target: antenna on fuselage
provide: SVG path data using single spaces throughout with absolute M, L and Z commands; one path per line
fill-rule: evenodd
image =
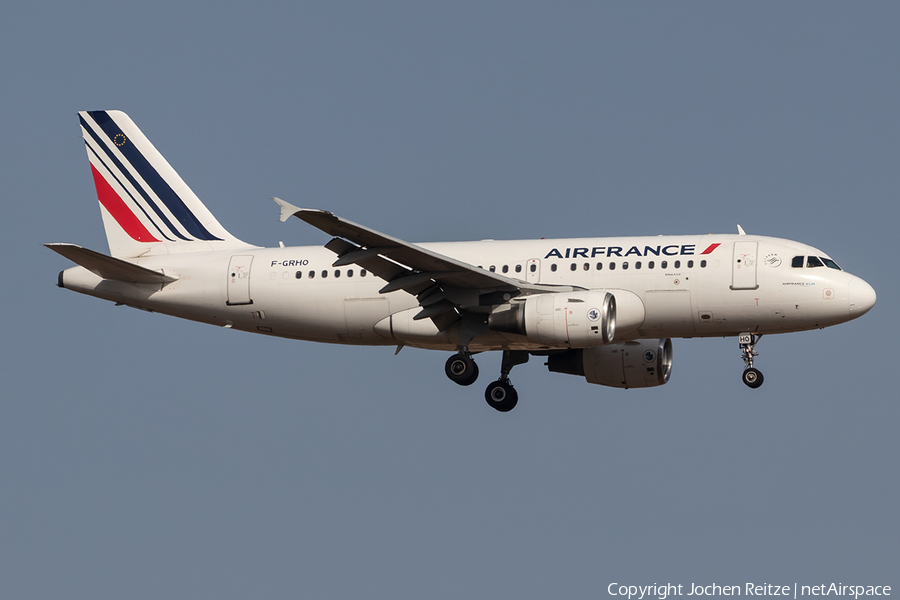
M 738 224 L 737 227 L 738 230 L 738 234 L 742 236 L 747 235 L 746 233 L 741 226 L 741 225 Z

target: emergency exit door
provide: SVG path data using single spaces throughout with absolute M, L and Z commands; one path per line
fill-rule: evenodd
M 232 256 L 229 265 L 227 284 L 227 305 L 245 305 L 252 304 L 249 287 L 252 256 Z
M 530 283 L 538 283 L 540 280 L 540 260 L 536 258 L 528 260 L 525 265 L 526 271 L 526 280 Z

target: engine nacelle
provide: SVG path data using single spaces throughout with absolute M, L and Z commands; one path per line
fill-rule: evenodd
M 500 308 L 489 316 L 489 329 L 496 331 L 525 335 L 530 342 L 552 347 L 586 348 L 610 343 L 614 337 L 616 329 L 616 297 L 606 291 L 587 291 L 583 292 L 553 293 L 534 295 Z
M 550 371 L 584 376 L 589 383 L 622 388 L 633 388 L 652 387 L 664 384 L 669 380 L 672 367 L 672 344 L 669 338 L 655 340 L 638 340 L 592 348 L 571 350 L 548 356 L 547 364 Z

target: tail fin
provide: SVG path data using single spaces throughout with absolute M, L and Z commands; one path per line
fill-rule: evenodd
M 128 116 L 120 111 L 80 111 L 79 116 L 112 257 L 129 258 L 148 255 L 250 247 L 227 232 Z

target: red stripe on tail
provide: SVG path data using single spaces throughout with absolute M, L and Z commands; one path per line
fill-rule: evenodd
M 144 226 L 100 173 L 91 164 L 91 169 L 99 201 L 113 217 L 126 233 L 136 241 L 145 243 L 160 242 Z

